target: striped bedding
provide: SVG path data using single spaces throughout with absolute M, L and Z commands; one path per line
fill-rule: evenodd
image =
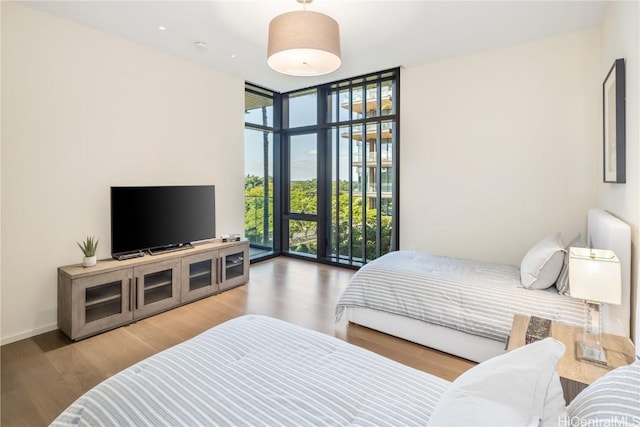
M 362 307 L 408 317 L 498 341 L 506 342 L 515 313 L 534 315 L 577 326 L 583 325 L 584 307 L 582 301 L 558 294 L 555 287 L 545 290 L 529 290 L 521 287 L 519 269 L 515 266 L 433 255 L 412 251 L 395 251 L 387 254 L 362 267 L 354 276 L 337 303 L 336 318 L 340 319 L 346 307 Z
M 166 350 L 136 364 L 99 384 L 76 401 L 53 422 L 52 426 L 139 426 L 218 425 L 222 426 L 331 425 L 426 425 L 435 404 L 449 382 L 390 360 L 332 337 L 278 320 L 256 315 L 246 315 L 219 325 L 186 342 Z
M 633 364 L 617 368 L 597 380 L 584 390 L 571 402 L 567 408 L 568 421 L 564 425 L 571 426 L 592 426 L 596 427 L 617 426 L 629 427 L 634 426 L 640 426 L 640 360 L 636 360 Z

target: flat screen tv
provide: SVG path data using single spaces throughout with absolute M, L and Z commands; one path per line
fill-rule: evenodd
M 112 255 L 116 258 L 122 258 L 129 254 L 150 252 L 182 247 L 196 241 L 215 238 L 215 185 L 200 185 L 198 186 L 159 186 L 137 187 L 111 187 L 111 231 Z

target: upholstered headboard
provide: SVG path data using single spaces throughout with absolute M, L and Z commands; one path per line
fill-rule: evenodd
M 595 248 L 612 250 L 620 260 L 621 266 L 622 290 L 622 303 L 618 306 L 609 304 L 604 306 L 603 326 L 604 332 L 630 337 L 631 313 L 631 230 L 629 225 L 602 209 L 588 209 L 588 242 Z

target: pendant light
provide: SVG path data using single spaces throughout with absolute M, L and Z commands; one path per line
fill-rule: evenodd
M 313 0 L 296 0 L 303 5 L 303 10 L 285 13 L 273 18 L 269 26 L 268 55 L 267 64 L 276 71 L 284 74 L 296 76 L 317 76 L 330 73 L 338 69 L 341 64 L 341 57 L 339 31 L 339 24 L 332 18 L 323 14 L 306 10 L 306 4 Z

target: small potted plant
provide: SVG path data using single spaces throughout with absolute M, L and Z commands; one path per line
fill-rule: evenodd
M 87 237 L 82 243 L 78 242 L 77 243 L 84 255 L 82 266 L 87 267 L 95 266 L 97 262 L 96 255 L 96 250 L 98 245 L 99 239 L 95 239 L 95 237 Z

